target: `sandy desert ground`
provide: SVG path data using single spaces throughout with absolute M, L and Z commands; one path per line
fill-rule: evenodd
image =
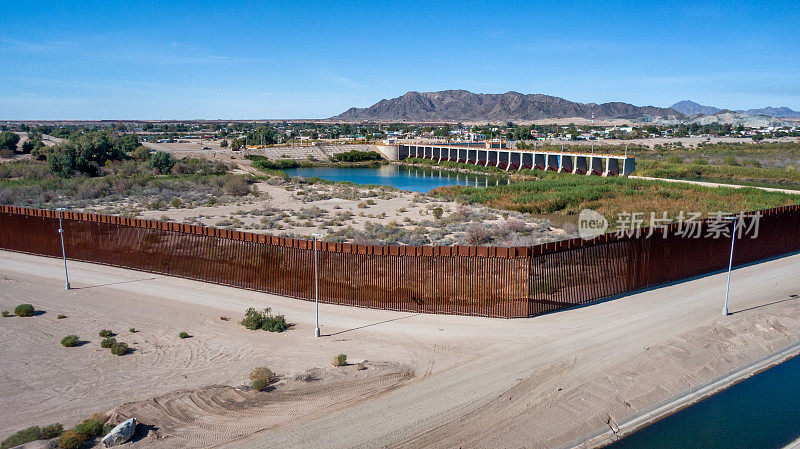
M 97 411 L 112 411 L 118 419 L 134 415 L 144 424 L 143 433 L 131 447 L 455 447 L 550 447 L 570 441 L 664 399 L 797 341 L 800 334 L 800 254 L 738 269 L 733 273 L 731 316 L 720 317 L 725 275 L 718 274 L 597 304 L 529 319 L 511 320 L 415 314 L 320 305 L 323 338 L 313 339 L 313 304 L 288 298 L 105 266 L 70 262 L 73 290 L 64 292 L 60 260 L 3 252 L 0 256 L 0 308 L 12 310 L 20 302 L 32 302 L 45 313 L 29 318 L 0 318 L 0 411 L 0 436 L 25 427 L 58 421 L 70 426 Z M 235 323 L 249 306 L 270 307 L 297 325 L 282 335 L 247 330 Z M 238 391 L 252 367 L 268 365 L 282 377 L 274 391 L 262 393 Z M 137 350 L 119 358 L 100 348 L 98 330 L 109 327 Z M 350 360 L 368 360 L 367 371 L 330 367 L 330 358 L 346 352 Z M 75 332 L 87 343 L 75 348 L 60 347 L 59 338 Z M 194 336 L 184 341 L 176 336 L 181 330 Z M 129 326 L 141 331 L 130 335 Z

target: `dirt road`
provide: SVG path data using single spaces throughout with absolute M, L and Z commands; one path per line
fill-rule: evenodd
M 79 290 L 63 292 L 61 261 L 0 251 L 1 306 L 8 309 L 25 296 L 51 309 L 41 319 L 63 308 L 91 309 L 97 327 L 105 314 L 118 323 L 129 313 L 141 322 L 150 317 L 166 354 L 144 349 L 126 357 L 125 380 L 114 377 L 117 368 L 105 361 L 91 366 L 93 375 L 74 386 L 84 368 L 67 365 L 41 336 L 40 353 L 12 349 L 24 331 L 15 324 L 0 326 L 0 355 L 3 359 L 0 407 L 5 410 L 3 432 L 49 420 L 79 420 L 86 413 L 184 388 L 240 382 L 254 362 L 266 362 L 280 373 L 326 365 L 332 354 L 345 351 L 353 357 L 405 364 L 413 367 L 415 378 L 359 401 L 344 400 L 341 407 L 315 408 L 313 401 L 291 420 L 261 431 L 254 425 L 252 436 L 226 443 L 225 447 L 424 447 L 551 447 L 605 426 L 610 416 L 619 419 L 800 339 L 800 254 L 735 270 L 731 292 L 731 316 L 720 317 L 725 275 L 714 275 L 581 308 L 528 319 L 510 320 L 413 314 L 321 305 L 323 339 L 313 339 L 313 303 L 197 282 L 96 265 L 70 262 L 71 281 Z M 250 305 L 270 306 L 298 326 L 286 335 L 257 335 L 217 320 L 216 314 L 239 312 Z M 177 343 L 166 338 L 177 326 L 198 329 L 192 358 L 175 357 L 186 349 L 170 349 Z M 31 378 L 52 382 L 48 389 L 19 387 L 34 383 Z M 163 447 L 200 444 L 166 440 L 158 440 Z M 197 417 L 205 423 L 214 417 Z
M 639 176 L 629 176 L 632 178 L 647 180 L 664 181 L 683 183 L 713 187 L 745 188 L 753 188 L 773 192 L 779 192 L 797 195 L 800 195 L 800 190 L 786 189 L 766 187 L 719 183 L 714 182 L 689 180 L 662 178 Z

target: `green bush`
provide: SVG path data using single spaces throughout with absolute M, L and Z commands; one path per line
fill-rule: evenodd
M 270 160 L 265 158 L 261 159 L 249 158 L 253 161 L 251 165 L 259 169 L 266 170 L 279 170 L 297 168 L 301 166 L 298 161 L 290 159 L 286 159 Z
M 432 210 L 433 214 L 436 219 L 441 219 L 443 215 L 443 211 L 444 212 L 442 207 L 437 207 Z
M 19 304 L 14 310 L 15 315 L 22 317 L 29 317 L 34 315 L 35 309 L 33 305 L 29 304 Z
M 160 174 L 168 174 L 172 168 L 175 164 L 175 159 L 168 153 L 162 151 L 158 151 L 155 153 L 150 155 L 150 166 L 154 169 Z
M 260 329 L 272 332 L 283 332 L 289 327 L 283 315 L 273 315 L 270 308 L 267 308 L 260 312 L 253 308 L 248 308 L 245 314 L 245 318 L 240 323 L 248 329 L 253 330 Z
M 250 379 L 252 383 L 253 388 L 259 391 L 263 391 L 267 389 L 276 379 L 275 375 L 269 368 L 265 367 L 257 367 L 252 370 L 250 374 Z
M 111 353 L 115 355 L 120 356 L 127 354 L 129 352 L 129 348 L 127 344 L 123 342 L 116 342 L 111 348 Z
M 333 366 L 346 366 L 347 364 L 347 358 L 346 354 L 339 354 L 334 358 L 332 362 Z
M 65 347 L 73 347 L 78 345 L 79 341 L 79 337 L 76 335 L 68 335 L 61 339 L 61 345 Z
M 102 329 L 99 333 L 99 336 L 105 338 L 116 336 L 115 335 L 113 331 L 106 329 Z
M 79 449 L 82 445 L 84 441 L 89 439 L 74 430 L 68 430 L 61 435 L 58 440 L 58 448 L 63 449 Z
M 6 449 L 18 446 L 22 444 L 37 440 L 43 440 L 58 437 L 63 431 L 61 424 L 52 424 L 41 429 L 37 426 L 31 427 L 18 431 L 7 438 L 0 443 L 0 449 Z
M 187 332 L 183 331 L 178 334 L 179 338 L 184 339 L 189 338 L 190 336 Z
M 281 332 L 285 331 L 289 327 L 283 315 L 267 315 L 260 329 L 271 332 Z
M 139 331 L 133 327 L 132 326 L 129 330 L 130 333 L 136 333 Z
M 261 379 L 257 379 L 257 380 L 252 381 L 252 388 L 258 391 L 264 391 L 270 386 L 270 382 L 268 382 L 265 380 Z
M 115 338 L 111 337 L 106 337 L 108 338 L 104 338 L 101 342 L 101 347 L 104 348 L 109 349 L 113 347 L 117 342 Z
M 84 436 L 86 440 L 96 437 L 101 436 L 103 431 L 103 427 L 104 423 L 94 418 L 90 418 L 75 426 L 72 430 Z
M 725 165 L 734 166 L 739 166 L 741 165 L 735 157 L 731 155 L 724 157 L 724 163 Z
M 64 431 L 63 427 L 60 423 L 57 423 L 46 426 L 41 429 L 40 435 L 40 439 L 50 439 L 55 438 L 61 435 Z
M 63 319 L 67 318 L 67 316 L 63 314 L 59 314 L 57 317 L 57 319 Z
M 40 428 L 36 427 L 29 427 L 29 428 L 21 430 L 13 434 L 4 440 L 0 443 L 0 448 L 5 449 L 13 447 L 32 441 L 39 439 Z
M 339 153 L 333 155 L 333 159 L 337 161 L 346 162 L 378 161 L 382 159 L 381 155 L 377 152 L 373 151 L 365 151 L 351 150 L 351 151 Z
M 247 308 L 244 319 L 239 323 L 250 330 L 255 330 L 260 328 L 263 323 L 265 313 L 269 311 L 269 309 L 267 309 L 262 313 L 253 308 Z
M 2 316 L 5 317 L 9 317 L 12 315 L 8 312 L 10 311 L 5 310 L 3 311 L 2 312 Z

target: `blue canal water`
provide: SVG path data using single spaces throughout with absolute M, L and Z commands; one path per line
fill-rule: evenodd
M 781 448 L 800 437 L 800 357 L 796 357 L 758 374 L 696 404 L 684 409 L 633 434 L 608 447 L 615 449 L 698 448 L 743 449 L 770 449 Z
M 421 192 L 425 192 L 438 187 L 457 185 L 480 187 L 508 183 L 505 179 L 490 176 L 458 173 L 428 168 L 405 167 L 392 164 L 385 164 L 380 166 L 360 167 L 314 167 L 289 169 L 283 170 L 291 176 L 316 177 L 333 181 L 347 181 L 359 184 L 389 185 L 401 189 Z

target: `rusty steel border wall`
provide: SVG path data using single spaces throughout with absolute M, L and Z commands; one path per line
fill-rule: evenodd
M 605 234 L 590 240 L 574 239 L 527 247 L 481 247 L 379 246 L 318 242 L 320 301 L 327 303 L 401 311 L 513 318 L 534 316 L 716 271 L 728 267 L 730 238 L 686 238 L 679 235 L 678 223 L 654 230 L 652 237 Z M 307 300 L 314 299 L 313 241 L 167 222 L 66 211 L 62 215 L 67 258 L 73 260 L 110 265 L 255 290 Z M 0 205 L 0 249 L 61 258 L 57 211 Z M 800 251 L 800 204 L 761 211 L 758 237 L 736 239 L 735 266 Z

